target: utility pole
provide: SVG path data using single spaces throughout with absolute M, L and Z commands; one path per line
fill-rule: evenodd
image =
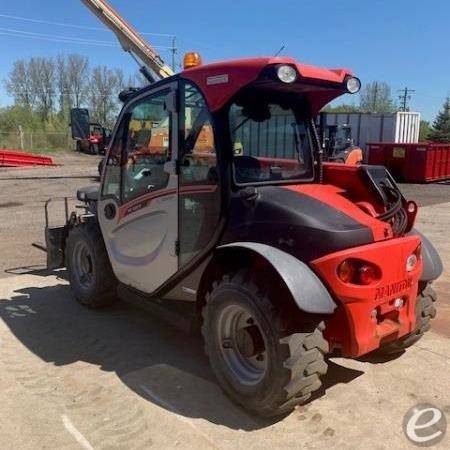
M 415 90 L 410 89 L 406 86 L 404 89 L 397 91 L 402 93 L 403 94 L 399 95 L 400 105 L 400 110 L 403 111 L 409 111 L 409 108 L 408 103 L 410 99 L 411 101 L 411 95 L 408 94 L 415 92 Z
M 176 60 L 176 54 L 177 50 L 176 45 L 176 36 L 173 36 L 172 39 L 172 46 L 171 50 L 172 54 L 172 69 L 175 73 L 176 71 L 176 66 L 175 68 L 176 63 L 175 58 Z
M 21 125 L 18 126 L 19 131 L 20 145 L 20 149 L 23 150 L 24 150 L 24 136 L 23 129 Z

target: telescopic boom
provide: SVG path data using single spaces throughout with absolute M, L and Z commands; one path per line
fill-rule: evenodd
M 169 66 L 165 64 L 156 50 L 131 26 L 104 0 L 81 0 L 105 25 L 115 33 L 123 49 L 139 59 L 142 63 L 160 78 L 165 78 L 175 74 Z

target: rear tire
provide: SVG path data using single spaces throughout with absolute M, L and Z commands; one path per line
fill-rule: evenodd
M 323 357 L 328 351 L 328 344 L 322 334 L 324 327 L 323 322 L 315 321 L 302 324 L 287 324 L 281 310 L 272 303 L 267 292 L 259 290 L 246 271 L 241 271 L 231 276 L 226 276 L 218 283 L 214 283 L 211 290 L 207 295 L 207 302 L 203 309 L 203 319 L 202 332 L 205 344 L 205 350 L 211 364 L 212 369 L 224 392 L 234 401 L 253 413 L 267 417 L 280 415 L 292 411 L 296 405 L 303 403 L 321 386 L 321 377 L 327 373 L 327 364 Z
M 99 145 L 97 144 L 90 144 L 89 149 L 89 153 L 92 155 L 97 155 L 99 152 Z
M 431 321 L 436 315 L 436 310 L 434 303 L 437 299 L 437 295 L 430 285 L 428 284 L 419 294 L 416 301 L 416 322 L 415 329 L 409 334 L 397 340 L 387 344 L 375 352 L 380 354 L 389 355 L 399 353 L 411 346 L 422 338 L 425 332 L 429 330 L 431 326 Z
M 97 224 L 82 224 L 71 229 L 67 240 L 66 253 L 66 264 L 68 272 L 70 284 L 76 300 L 85 306 L 92 308 L 98 308 L 107 306 L 115 302 L 117 298 L 117 280 L 112 270 L 102 236 Z

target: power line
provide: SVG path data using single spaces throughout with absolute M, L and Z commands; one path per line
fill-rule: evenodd
M 106 45 L 115 46 L 118 45 L 111 41 L 98 40 L 94 39 L 89 39 L 73 37 L 52 34 L 40 33 L 26 31 L 14 29 L 0 27 L 0 31 L 21 35 L 25 35 L 51 38 L 64 40 L 68 40 L 80 42 L 85 42 Z
M 0 18 L 4 18 L 8 19 L 21 21 L 39 24 L 51 25 L 84 30 L 107 32 L 109 32 L 109 30 L 105 28 L 80 25 L 69 23 L 65 23 L 42 20 L 40 19 L 28 18 L 10 15 L 0 14 Z M 208 43 L 208 44 L 190 38 L 181 40 L 189 42 L 201 46 L 213 51 L 221 50 L 224 46 L 219 46 Z M 173 34 L 164 33 L 144 32 L 139 31 L 139 34 L 143 35 L 165 37 L 170 38 L 174 38 L 177 36 Z
M 83 42 L 75 41 L 67 39 L 59 39 L 46 37 L 36 36 L 22 35 L 16 34 L 9 32 L 4 32 L 0 31 L 0 35 L 18 38 L 18 37 L 22 38 L 26 38 L 36 40 L 40 40 L 52 42 L 65 43 L 72 43 L 90 45 L 105 47 L 112 47 L 114 46 L 108 45 L 95 43 Z
M 0 27 L 0 35 L 3 35 L 15 37 L 21 37 L 58 42 L 75 43 L 80 44 L 93 45 L 107 47 L 120 47 L 115 42 L 80 38 L 49 34 L 41 33 L 29 32 L 20 30 L 5 28 Z M 173 46 L 152 46 L 159 49 L 173 50 Z
M 57 22 L 49 21 L 38 19 L 28 18 L 10 15 L 0 14 L 0 18 L 4 18 L 8 19 L 21 21 L 33 23 L 65 27 L 79 29 L 83 30 L 100 31 L 104 32 L 109 31 L 104 28 L 79 25 L 74 24 Z M 138 32 L 142 35 L 156 36 L 172 38 L 176 36 L 172 34 L 159 33 L 145 32 Z
M 399 95 L 400 105 L 400 109 L 403 111 L 409 111 L 409 107 L 408 103 L 411 99 L 411 97 L 410 93 L 415 92 L 415 90 L 410 89 L 406 86 L 405 88 L 398 91 L 402 93 L 403 94 Z

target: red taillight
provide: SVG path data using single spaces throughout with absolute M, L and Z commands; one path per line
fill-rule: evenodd
M 338 275 L 341 280 L 346 283 L 351 283 L 352 281 L 355 277 L 356 269 L 354 265 L 348 260 L 346 260 L 339 265 L 338 270 Z
M 378 267 L 370 263 L 362 261 L 349 259 L 342 262 L 338 267 L 338 276 L 343 283 L 348 283 L 360 285 L 368 285 L 373 283 L 380 279 L 381 275 L 380 271 Z
M 360 283 L 364 285 L 368 285 L 372 283 L 377 280 L 377 272 L 375 267 L 371 265 L 364 265 L 359 268 L 358 272 L 359 278 Z

